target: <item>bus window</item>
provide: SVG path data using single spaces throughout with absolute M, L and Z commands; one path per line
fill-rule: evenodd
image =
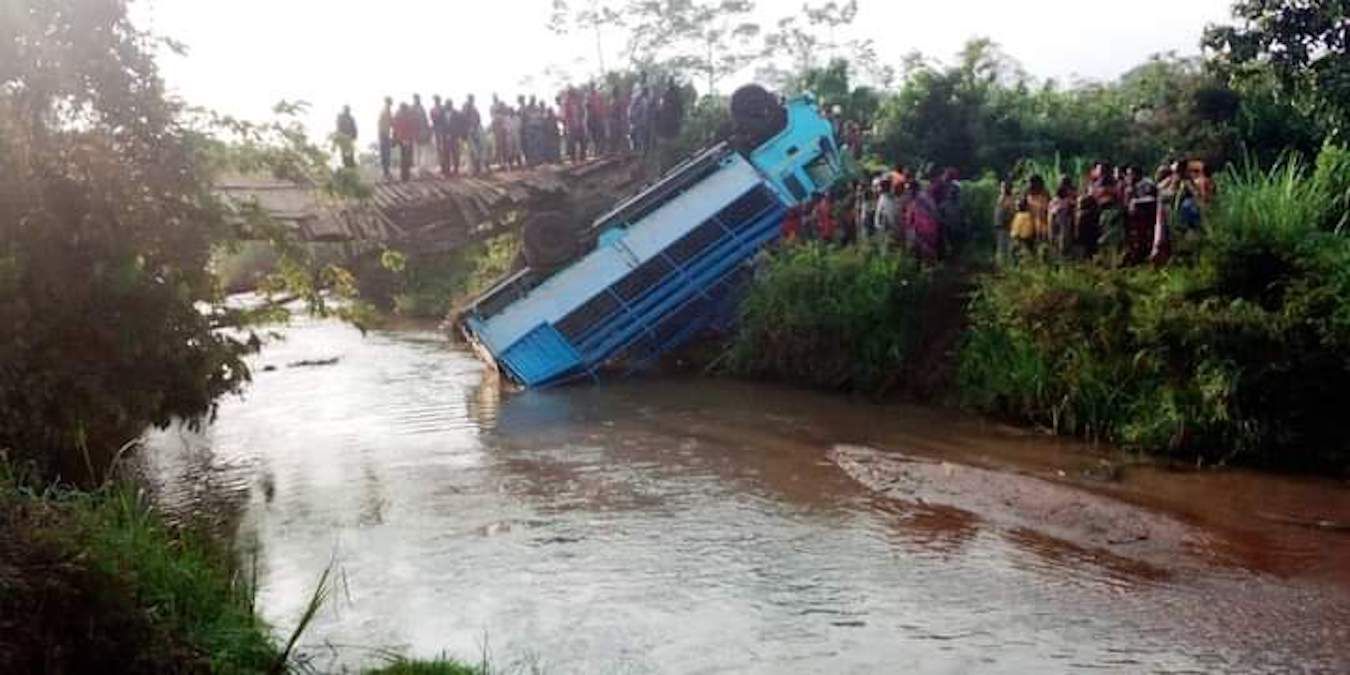
M 805 200 L 807 193 L 804 187 L 795 175 L 789 173 L 783 175 L 783 183 L 795 199 L 799 201 Z
M 835 171 L 829 159 L 826 155 L 822 154 L 813 160 L 804 167 L 806 173 L 814 185 L 815 189 L 820 190 L 827 189 L 833 185 L 835 178 Z

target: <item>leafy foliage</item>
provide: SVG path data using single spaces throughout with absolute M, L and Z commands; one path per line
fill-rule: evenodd
M 1244 97 L 1196 60 L 1161 55 L 1135 68 L 1112 84 L 1084 84 L 1065 89 L 1053 81 L 1040 82 L 1027 75 L 1014 60 L 986 38 L 969 41 L 952 65 L 935 64 L 918 55 L 910 56 L 907 73 L 898 91 L 884 100 L 877 118 L 873 151 L 911 166 L 955 166 L 968 176 L 988 171 L 1010 172 L 1022 158 L 1055 156 L 1104 158 L 1151 167 L 1169 156 L 1197 155 L 1219 165 L 1238 154 L 1245 141 L 1238 121 L 1244 114 L 1251 125 L 1262 124 L 1274 110 L 1247 110 Z M 1274 124 L 1263 127 L 1264 143 L 1283 143 L 1288 133 Z
M 706 93 L 715 94 L 720 80 L 744 67 L 759 56 L 759 47 L 756 41 L 761 35 L 761 27 L 750 19 L 756 5 L 749 0 L 649 0 L 630 4 L 626 12 L 626 20 L 631 29 L 628 52 L 634 66 L 641 70 L 649 70 L 656 67 L 696 76 L 707 85 Z
M 1203 42 L 1215 55 L 1217 61 L 1233 70 L 1238 77 L 1272 75 L 1281 92 L 1316 112 L 1334 135 L 1342 137 L 1350 128 L 1350 36 L 1346 27 L 1350 17 L 1350 9 L 1345 2 L 1307 2 L 1295 0 L 1237 0 L 1231 10 L 1240 25 L 1212 26 L 1206 30 Z
M 217 287 L 206 267 L 212 244 L 232 232 L 227 209 L 210 195 L 208 174 L 199 158 L 205 143 L 181 122 L 182 107 L 166 98 L 151 55 L 152 39 L 129 24 L 122 3 L 34 0 L 4 4 L 8 39 L 0 41 L 0 446 L 27 450 L 48 460 L 67 475 L 98 469 L 87 457 L 104 456 L 139 434 L 144 425 L 208 413 L 218 395 L 237 390 L 249 377 L 241 358 L 252 347 L 247 340 L 219 331 L 238 317 L 218 305 Z
M 329 297 L 353 294 L 352 278 L 342 267 L 320 262 L 256 205 L 227 203 L 213 194 L 212 179 L 221 170 L 262 171 L 323 188 L 326 193 L 360 197 L 363 188 L 353 176 L 327 170 L 328 157 L 305 139 L 296 104 L 280 104 L 278 121 L 258 125 L 190 110 L 166 95 L 153 58 L 158 39 L 133 27 L 122 3 L 85 0 L 21 0 L 0 5 L 0 275 L 0 444 L 39 460 L 43 469 L 70 479 L 97 479 L 111 455 L 151 424 L 164 425 L 176 418 L 199 420 L 211 413 L 219 396 L 240 390 L 250 376 L 242 358 L 260 343 L 247 327 L 279 313 L 227 306 L 209 263 L 214 251 L 234 246 L 238 235 L 272 240 L 280 252 L 276 270 L 265 290 L 307 301 L 312 310 L 357 318 L 360 304 L 329 305 Z
M 407 255 L 391 250 L 385 252 L 383 266 L 400 275 L 399 287 L 392 296 L 394 312 L 403 317 L 444 319 L 455 306 L 480 293 L 512 270 L 520 252 L 522 242 L 516 233 L 507 233 L 447 253 L 434 255 Z

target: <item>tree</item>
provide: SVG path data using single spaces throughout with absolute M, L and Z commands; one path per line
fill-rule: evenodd
M 597 72 L 601 74 L 606 72 L 604 48 L 604 26 L 620 26 L 623 15 L 619 3 L 600 0 L 585 0 L 583 5 L 575 6 L 566 0 L 553 0 L 548 28 L 559 35 L 566 35 L 575 30 L 584 30 L 593 32 L 595 41 L 597 64 Z
M 244 357 L 260 343 L 247 327 L 265 313 L 228 306 L 208 265 L 213 248 L 232 241 L 241 227 L 268 228 L 269 220 L 258 208 L 235 207 L 218 199 L 212 191 L 212 170 L 228 157 L 299 179 L 317 178 L 335 192 L 351 186 L 351 175 L 327 171 L 328 156 L 307 143 L 297 123 L 254 125 L 217 118 L 218 127 L 245 141 L 229 146 L 204 134 L 182 103 L 167 96 L 152 54 L 157 46 L 170 43 L 136 29 L 127 18 L 125 2 L 105 0 L 13 0 L 0 4 L 0 449 L 34 461 L 42 475 L 96 480 L 107 468 L 109 459 L 151 424 L 165 425 L 176 419 L 199 420 L 211 413 L 219 396 L 239 390 L 250 378 Z M 283 256 L 288 274 L 301 287 L 300 294 L 322 311 L 322 291 L 351 281 L 340 268 L 312 266 L 301 256 Z
M 26 0 L 5 3 L 0 44 L 0 270 L 0 446 L 66 472 L 99 473 L 95 460 L 138 436 L 147 423 L 166 423 L 176 416 L 195 417 L 208 413 L 218 395 L 238 389 L 249 377 L 242 359 L 249 342 L 218 330 L 230 321 L 207 267 L 212 244 L 228 235 L 230 224 L 195 156 L 202 145 L 180 122 L 181 106 L 166 97 L 151 54 L 154 40 L 129 24 L 123 3 L 70 0 Z M 197 302 L 218 308 L 199 312 Z
M 631 28 L 628 51 L 635 67 L 646 70 L 658 64 L 670 70 L 697 75 L 707 84 L 707 93 L 714 94 L 720 80 L 746 66 L 760 55 L 761 51 L 756 41 L 762 31 L 759 25 L 747 19 L 756 7 L 750 0 L 644 0 L 632 3 L 626 11 L 626 22 Z
M 869 126 L 881 104 L 881 95 L 877 90 L 866 86 L 856 87 L 852 85 L 853 64 L 845 58 L 835 58 L 825 67 L 813 68 L 792 78 L 786 88 L 787 94 L 812 93 L 823 107 L 832 107 L 837 105 L 841 108 L 844 119 L 858 122 L 865 127 Z
M 1350 4 L 1342 0 L 1311 2 L 1304 0 L 1239 0 L 1233 4 L 1232 14 L 1240 23 L 1235 26 L 1211 26 L 1205 31 L 1203 45 L 1214 52 L 1215 61 L 1229 67 L 1235 77 L 1243 78 L 1269 70 L 1281 92 L 1315 111 L 1323 119 L 1331 135 L 1343 135 L 1350 130 L 1350 39 Z
M 841 4 L 834 0 L 817 5 L 803 4 L 800 13 L 787 16 L 778 21 L 776 30 L 766 35 L 763 56 L 768 62 L 758 73 L 759 77 L 767 82 L 786 87 L 794 74 L 804 73 L 818 66 L 822 51 L 833 56 L 841 45 L 836 40 L 836 32 L 840 27 L 851 25 L 856 17 L 858 5 L 856 0 L 849 0 Z M 865 55 L 866 41 L 849 43 Z M 779 60 L 785 57 L 789 65 L 785 71 Z

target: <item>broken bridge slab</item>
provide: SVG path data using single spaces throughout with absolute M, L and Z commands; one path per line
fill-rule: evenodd
M 370 179 L 371 196 L 362 200 L 334 198 L 316 187 L 268 177 L 226 176 L 217 181 L 214 189 L 225 199 L 239 205 L 254 203 L 303 241 L 365 242 L 413 246 L 444 251 L 517 227 L 529 211 L 565 209 L 585 220 L 638 187 L 644 175 L 641 161 L 631 157 L 611 157 L 575 164 L 547 166 L 475 176 L 438 177 L 424 176 L 406 182 L 378 180 L 378 172 Z

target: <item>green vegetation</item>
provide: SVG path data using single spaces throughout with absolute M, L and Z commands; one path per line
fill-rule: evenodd
M 240 391 L 250 378 L 244 358 L 259 343 L 248 327 L 279 314 L 270 306 L 251 312 L 228 306 L 209 264 L 212 253 L 246 235 L 278 244 L 277 272 L 268 277 L 263 290 L 301 299 L 322 314 L 333 310 L 326 298 L 352 295 L 351 277 L 339 266 L 324 264 L 297 247 L 256 205 L 231 205 L 211 191 L 213 177 L 226 166 L 262 170 L 321 183 L 334 191 L 354 189 L 348 177 L 327 170 L 327 155 L 307 142 L 295 116 L 298 105 L 278 106 L 284 121 L 260 125 L 190 112 L 166 95 L 153 55 L 161 40 L 134 27 L 123 3 L 27 0 L 0 4 L 5 39 L 0 40 L 0 444 L 35 462 L 41 475 L 98 483 L 111 455 L 150 426 L 209 416 L 219 396 Z M 348 304 L 335 310 L 352 316 L 360 307 Z M 239 141 L 226 143 L 207 131 Z
M 16 475 L 14 465 L 0 453 L 0 672 L 236 673 L 273 674 L 305 669 L 292 656 L 293 647 L 327 599 L 331 576 L 325 570 L 306 610 L 283 648 L 273 641 L 271 629 L 255 616 L 252 566 L 241 567 L 236 552 L 221 544 L 217 534 L 204 528 L 168 526 L 156 512 L 144 491 L 129 483 L 111 483 L 87 492 L 58 486 L 37 489 L 30 475 Z M 472 668 L 447 659 L 416 661 L 400 659 L 375 673 L 483 674 L 487 667 Z
M 367 671 L 367 675 L 483 675 L 488 672 L 486 667 L 471 667 L 456 661 L 439 659 L 427 661 L 415 661 L 400 659 L 388 665 L 371 671 Z
M 788 245 L 763 257 L 747 297 L 743 302 L 739 328 L 727 357 L 727 368 L 736 374 L 786 379 L 831 388 L 876 392 L 902 364 L 912 345 L 918 329 L 914 308 L 925 291 L 926 275 L 914 259 L 897 251 L 872 246 L 840 248 L 813 243 L 802 245 Z
M 386 251 L 381 262 L 382 268 L 394 274 L 393 288 L 390 294 L 391 308 L 396 315 L 413 318 L 445 319 L 457 305 L 480 293 L 513 269 L 521 250 L 521 239 L 517 232 L 508 232 L 443 254 L 408 255 L 392 250 Z M 363 295 L 377 298 L 380 292 L 363 290 Z
M 86 492 L 55 488 L 37 492 L 16 479 L 7 461 L 0 464 L 0 672 L 215 672 L 220 673 L 273 672 L 282 662 L 265 626 L 253 615 L 249 577 L 236 568 L 233 554 L 202 533 L 167 528 L 134 486 L 120 484 Z
M 1060 431 L 1188 459 L 1301 467 L 1348 467 L 1350 448 L 1337 415 L 1350 404 L 1350 240 L 1338 232 L 1345 216 L 1347 152 L 1328 146 L 1311 172 L 1293 158 L 1266 172 L 1253 167 L 1220 177 L 1220 196 L 1186 259 L 1164 269 L 1107 269 L 1071 264 L 1037 263 L 984 276 L 970 306 L 971 329 L 959 357 L 959 389 L 965 402 L 980 410 L 1022 418 Z

